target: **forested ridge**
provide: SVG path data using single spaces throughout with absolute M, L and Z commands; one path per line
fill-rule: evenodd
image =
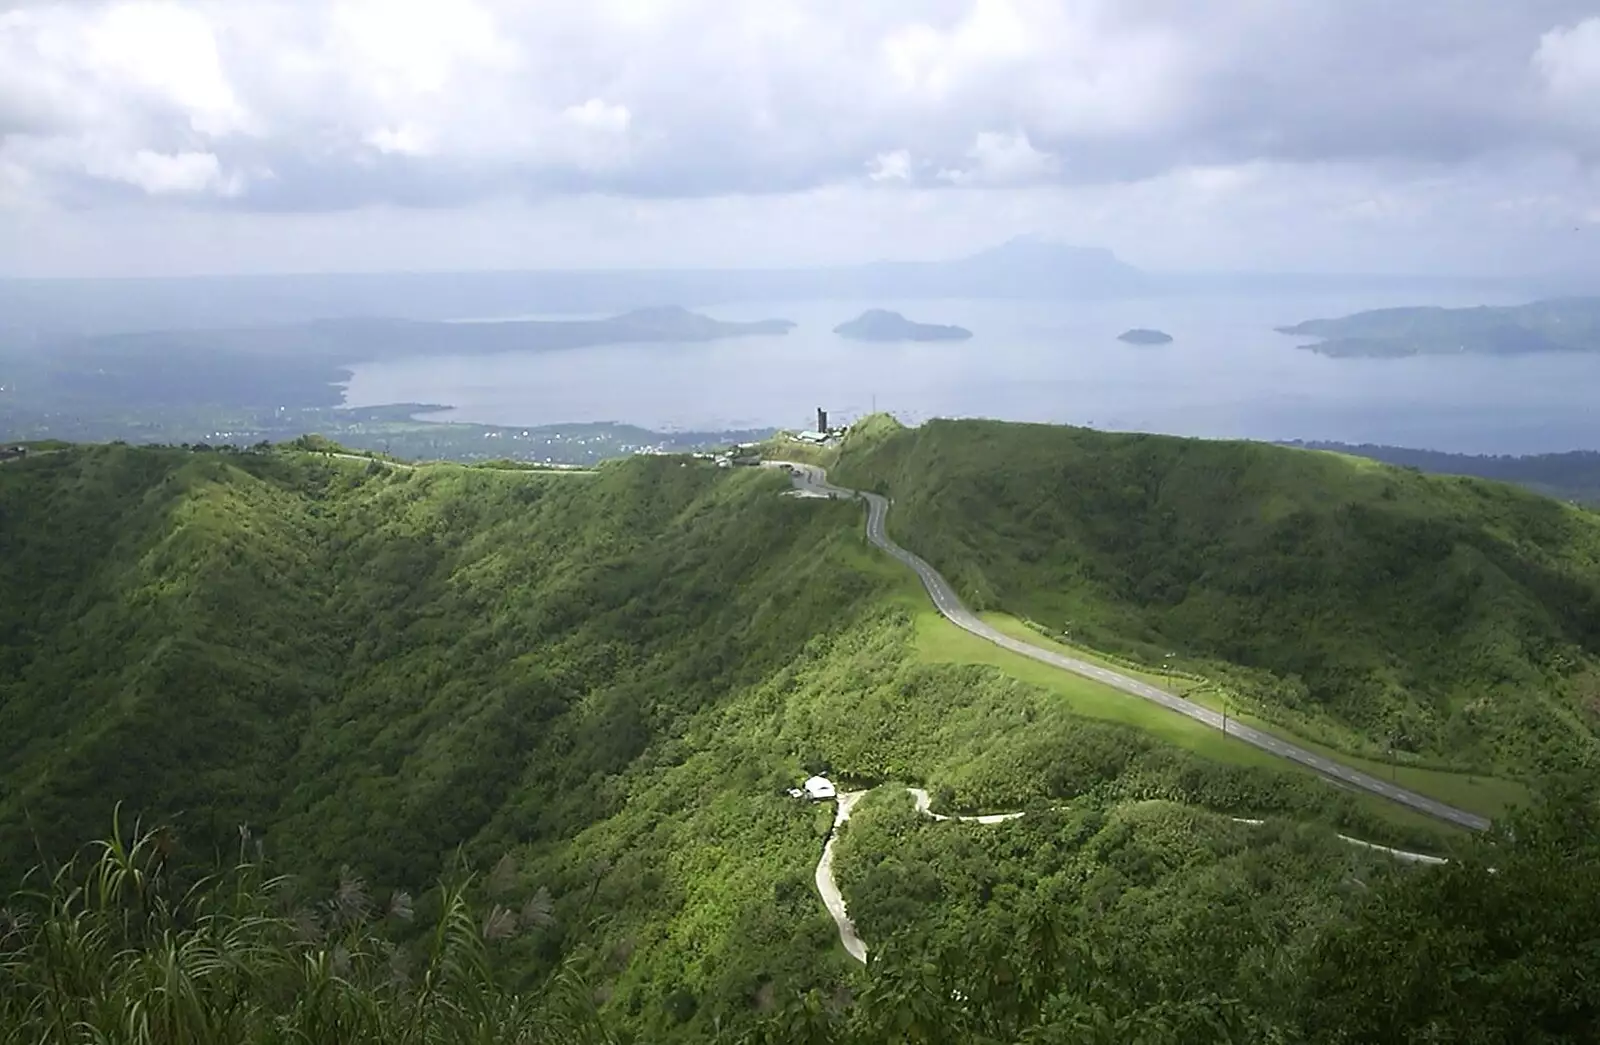
M 1165 658 L 1227 683 L 1244 707 L 1345 750 L 1514 777 L 1596 763 L 1600 748 L 1600 514 L 1499 483 L 1464 477 L 1431 475 L 1336 454 L 1245 443 L 978 421 L 934 421 L 912 430 L 881 421 L 864 427 L 845 448 L 834 471 L 841 481 L 894 494 L 893 533 L 939 568 L 974 605 L 1015 613 L 1095 646 L 1159 665 Z
M 1583 976 L 1596 900 L 1592 792 L 1544 782 L 1578 746 L 1537 736 L 1539 806 L 1478 843 L 1396 816 L 1288 767 L 1218 763 L 1129 727 L 1079 718 L 1052 693 L 1002 669 L 936 657 L 942 637 L 911 577 L 866 546 L 856 505 L 785 498 L 780 475 L 663 455 L 610 463 L 591 476 L 440 466 L 405 469 L 284 448 L 239 453 L 107 446 L 74 448 L 0 465 L 0 863 L 23 888 L 0 917 L 0 1017 L 16 1041 L 707 1041 L 1368 1041 L 1377 1027 L 1402 1040 L 1504 1040 L 1533 1026 L 1549 1040 L 1586 1041 L 1597 1002 Z M 886 786 L 868 798 L 839 843 L 839 877 L 875 958 L 864 972 L 846 958 L 810 881 L 832 810 L 791 800 L 783 790 L 815 770 L 853 786 L 927 785 L 942 809 L 1031 808 L 1023 820 L 992 826 L 928 822 Z M 1447 870 L 1416 869 L 1338 842 L 1333 828 L 1450 853 Z M 897 534 L 933 559 L 941 538 L 914 530 L 905 474 L 886 471 Z M 120 801 L 116 844 L 65 864 L 86 839 L 105 836 Z M 841 469 L 882 466 L 868 442 L 848 449 Z M 161 982 L 172 1009 L 134 1004 Z

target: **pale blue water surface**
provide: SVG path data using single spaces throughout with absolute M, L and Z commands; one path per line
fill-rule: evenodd
M 976 416 L 1201 436 L 1383 443 L 1472 453 L 1524 453 L 1600 447 L 1600 353 L 1331 360 L 1296 347 L 1310 339 L 1281 335 L 1272 327 L 1371 308 L 1413 304 L 1465 305 L 1503 302 L 1441 297 L 1367 297 L 1165 298 L 1087 303 L 1004 302 L 963 300 L 774 302 L 703 309 L 722 319 L 789 318 L 800 325 L 787 336 L 732 339 L 700 344 L 644 344 L 470 357 L 442 355 L 354 366 L 346 397 L 351 406 L 414 401 L 452 404 L 438 419 L 512 425 L 613 420 L 665 430 L 811 426 L 817 405 L 841 422 L 876 407 L 913 424 L 934 416 Z M 841 339 L 830 329 L 871 306 L 896 309 L 915 321 L 960 324 L 976 334 L 966 342 L 874 345 Z M 1115 337 L 1129 327 L 1157 327 L 1176 338 L 1167 346 L 1130 346 Z

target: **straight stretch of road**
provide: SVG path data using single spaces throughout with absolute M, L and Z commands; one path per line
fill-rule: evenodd
M 865 500 L 868 506 L 867 535 L 870 542 L 916 572 L 937 609 L 949 622 L 1002 648 L 1104 684 L 1186 716 L 1269 753 L 1310 768 L 1339 785 L 1371 793 L 1443 821 L 1474 830 L 1486 830 L 1491 824 L 1487 818 L 1427 797 L 1338 762 L 1171 693 L 1109 669 L 1006 635 L 980 619 L 963 605 L 947 581 L 925 561 L 894 543 L 887 535 L 885 524 L 890 502 L 881 495 L 834 486 L 827 481 L 825 470 L 815 465 L 783 462 L 770 463 L 790 468 L 796 489 L 823 496 Z

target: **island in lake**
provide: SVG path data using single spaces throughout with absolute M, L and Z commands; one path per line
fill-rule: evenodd
M 1171 335 L 1159 330 L 1143 328 L 1135 328 L 1126 331 L 1118 336 L 1118 340 L 1131 344 L 1144 345 L 1155 345 L 1171 343 L 1174 339 Z
M 1600 352 L 1600 297 L 1548 299 L 1517 306 L 1483 306 L 1467 308 L 1416 307 L 1392 308 L 1362 312 L 1340 318 L 1312 320 L 1276 329 L 1281 333 L 1323 339 L 1299 347 L 1332 357 L 1396 358 L 1423 355 L 1467 354 L 1510 355 L 1544 352 Z
M 833 328 L 835 333 L 851 339 L 876 342 L 965 340 L 973 337 L 972 332 L 959 326 L 918 323 L 907 319 L 897 312 L 872 308 L 853 320 Z

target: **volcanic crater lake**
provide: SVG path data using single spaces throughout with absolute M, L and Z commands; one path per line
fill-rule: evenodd
M 1222 438 L 1333 440 L 1392 444 L 1471 453 L 1524 453 L 1600 447 L 1600 412 L 1591 405 L 1600 383 L 1600 354 L 1332 359 L 1296 347 L 1313 340 L 1277 333 L 1273 327 L 1379 307 L 1511 303 L 1483 297 L 1366 296 L 1172 297 L 1084 303 L 975 300 L 745 302 L 693 309 L 722 319 L 746 321 L 781 315 L 800 324 L 789 333 L 696 343 L 638 344 L 480 356 L 437 355 L 354 365 L 346 390 L 349 406 L 418 401 L 452 404 L 432 419 L 513 425 L 612 420 L 671 430 L 811 426 L 818 405 L 840 421 L 878 408 L 912 424 L 931 417 L 977 416 Z M 964 341 L 874 344 L 841 338 L 831 328 L 869 308 L 886 308 L 925 322 L 965 326 L 974 336 Z M 1129 346 L 1117 334 L 1135 327 L 1160 329 L 1175 337 L 1172 345 Z M 462 317 L 462 321 L 491 322 L 503 317 Z

